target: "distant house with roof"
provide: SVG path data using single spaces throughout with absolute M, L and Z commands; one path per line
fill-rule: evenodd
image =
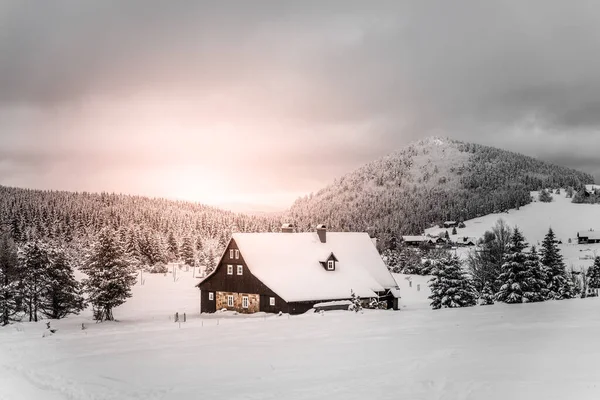
M 580 231 L 577 233 L 578 243 L 581 244 L 596 243 L 600 243 L 600 232 L 592 231 L 594 230 L 591 230 L 587 231 Z
M 452 228 L 457 227 L 459 223 L 456 221 L 445 221 L 443 224 L 444 228 L 449 229 L 447 228 Z
M 458 237 L 455 243 L 456 245 L 463 246 L 475 246 L 477 243 L 477 237 L 465 236 L 463 237 Z
M 413 246 L 419 246 L 423 244 L 427 244 L 432 245 L 436 243 L 437 238 L 433 238 L 428 236 L 420 235 L 404 235 L 406 236 L 402 236 L 402 240 L 406 245 Z
M 377 298 L 388 303 L 388 308 L 397 308 L 399 295 L 398 285 L 381 258 L 372 240 L 367 233 L 343 232 L 327 232 L 325 225 L 319 225 L 314 232 L 295 233 L 291 225 L 283 225 L 281 233 L 234 233 L 216 269 L 199 284 L 201 299 L 201 312 L 209 313 L 224 309 L 247 313 L 261 312 L 298 314 L 310 310 L 315 304 L 350 299 L 352 290 L 363 299 Z

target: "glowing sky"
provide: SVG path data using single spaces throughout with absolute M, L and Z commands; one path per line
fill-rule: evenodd
M 32 188 L 122 192 L 193 200 L 219 205 L 266 209 L 287 207 L 297 196 L 318 190 L 336 177 L 416 139 L 434 134 L 503 147 L 600 175 L 600 55 L 600 3 L 592 1 L 427 1 L 328 2 L 240 1 L 199 2 L 183 1 L 45 1 L 0 0 L 0 184 Z

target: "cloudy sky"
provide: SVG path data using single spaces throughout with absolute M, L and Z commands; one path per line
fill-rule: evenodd
M 290 204 L 296 197 L 319 189 L 336 177 L 419 138 L 436 134 L 501 147 L 590 172 L 600 179 L 600 4 L 596 1 L 376 1 L 222 1 L 208 2 L 140 0 L 56 1 L 0 0 L 0 184 L 33 188 L 120 192 L 179 198 L 224 205 L 239 203 L 282 208 Z

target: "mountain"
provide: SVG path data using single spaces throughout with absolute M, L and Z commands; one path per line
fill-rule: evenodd
M 288 219 L 296 224 L 300 230 L 306 230 L 318 223 L 325 223 L 331 230 L 365 230 L 378 237 L 382 248 L 391 247 L 400 235 L 419 234 L 426 228 L 447 220 L 464 220 L 525 205 L 531 202 L 530 192 L 545 187 L 578 187 L 595 181 L 591 175 L 575 170 L 541 161 L 531 157 L 491 147 L 444 138 L 432 137 L 412 144 L 389 155 L 367 164 L 337 180 L 317 193 L 298 199 L 292 206 L 288 214 Z

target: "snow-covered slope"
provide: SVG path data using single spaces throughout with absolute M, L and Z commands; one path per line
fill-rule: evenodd
M 0 328 L 0 400 L 67 399 L 136 399 L 187 400 L 203 398 L 238 399 L 413 399 L 595 399 L 600 398 L 600 368 L 597 361 L 600 356 L 600 336 L 599 298 L 533 304 L 488 306 L 463 309 L 395 311 L 338 312 L 277 317 L 202 319 L 195 316 L 180 326 L 165 318 L 133 322 L 122 312 L 120 323 L 89 324 L 86 330 L 80 330 L 81 317 L 52 322 L 58 332 L 43 339 L 44 324 L 23 324 Z
M 554 201 L 547 203 L 537 201 L 538 192 L 532 192 L 532 196 L 537 200 L 517 210 L 512 209 L 505 213 L 496 213 L 465 221 L 466 227 L 457 231 L 457 235 L 450 235 L 453 240 L 463 236 L 474 236 L 479 238 L 501 218 L 512 227 L 518 226 L 529 243 L 539 247 L 550 226 L 554 231 L 557 238 L 563 242 L 559 245 L 568 268 L 572 265 L 577 269 L 581 266 L 588 267 L 592 262 L 595 254 L 600 255 L 600 244 L 593 244 L 577 245 L 577 231 L 593 229 L 600 231 L 600 205 L 571 203 L 571 199 L 566 197 L 565 191 L 561 189 L 561 194 L 553 194 Z M 434 235 L 447 230 L 437 228 L 426 229 L 426 233 Z M 458 252 L 464 254 L 464 248 Z M 453 230 L 449 229 L 449 234 Z M 568 243 L 570 238 L 572 243 Z

